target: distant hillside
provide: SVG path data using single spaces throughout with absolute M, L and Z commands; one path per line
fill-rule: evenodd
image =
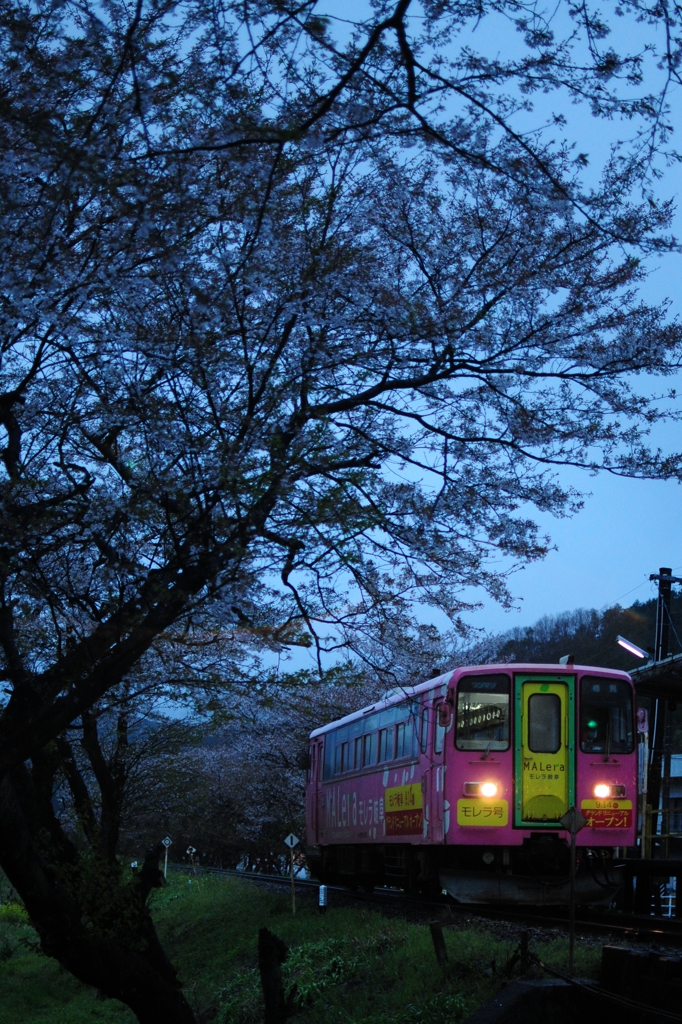
M 655 630 L 656 598 L 643 602 L 637 602 L 625 609 L 618 606 L 602 611 L 581 609 L 553 616 L 543 617 L 530 627 L 516 628 L 493 639 L 486 660 L 545 662 L 556 662 L 562 656 L 573 654 L 577 663 L 632 670 L 643 663 L 617 645 L 616 638 L 619 633 L 644 649 L 653 648 Z M 670 653 L 682 653 L 682 595 L 674 595 L 671 602 Z

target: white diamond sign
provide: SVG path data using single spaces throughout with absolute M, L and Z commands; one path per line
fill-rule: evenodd
M 301 842 L 292 832 L 284 839 L 284 843 L 291 849 L 292 849 Z
M 172 840 L 168 836 L 162 840 L 162 844 L 166 847 L 167 850 L 172 844 Z

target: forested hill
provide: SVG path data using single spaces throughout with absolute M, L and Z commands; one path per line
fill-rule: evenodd
M 530 627 L 516 628 L 494 639 L 491 646 L 486 652 L 486 660 L 551 663 L 566 655 L 574 655 L 577 663 L 631 670 L 643 664 L 617 644 L 616 637 L 620 634 L 644 649 L 653 648 L 656 611 L 656 598 L 643 602 L 637 602 L 625 609 L 618 606 L 602 611 L 581 609 L 554 616 L 543 617 Z M 672 597 L 669 653 L 682 653 L 682 593 Z

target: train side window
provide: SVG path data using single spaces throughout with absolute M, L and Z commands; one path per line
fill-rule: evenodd
M 634 748 L 633 713 L 632 690 L 627 682 L 603 677 L 583 676 L 580 683 L 580 745 L 583 752 L 596 753 L 630 753 Z
M 334 754 L 335 750 L 333 734 L 328 732 L 324 737 L 324 747 L 323 778 L 326 780 L 332 778 L 334 774 Z
M 378 761 L 382 762 L 393 758 L 393 748 L 394 730 L 389 728 L 379 730 L 379 748 Z
M 363 766 L 370 766 L 377 762 L 377 733 L 372 733 L 363 737 L 364 748 L 363 751 Z
M 505 674 L 463 676 L 459 681 L 457 689 L 457 703 L 455 737 L 456 749 L 464 751 L 507 750 L 510 742 L 510 708 L 511 678 Z
M 363 764 L 362 750 L 363 738 L 361 737 L 356 737 L 354 744 L 354 768 L 357 770 L 361 768 Z
M 541 753 L 556 753 L 561 747 L 561 699 L 557 694 L 543 693 L 535 693 L 530 696 L 528 702 L 528 747 L 532 752 Z
M 403 722 L 396 725 L 396 746 L 395 755 L 396 759 L 404 758 L 412 755 L 412 745 L 410 741 L 412 735 L 413 727 L 412 722 Z
M 427 748 L 429 713 L 428 708 L 425 707 L 422 712 L 421 722 L 420 743 L 420 748 L 422 753 L 426 753 Z

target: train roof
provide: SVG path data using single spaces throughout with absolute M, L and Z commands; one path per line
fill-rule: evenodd
M 452 681 L 455 675 L 498 672 L 502 671 L 507 672 L 511 670 L 516 674 L 531 672 L 548 672 L 565 675 L 580 672 L 595 672 L 622 679 L 632 683 L 630 676 L 626 671 L 595 666 L 569 664 L 519 663 L 512 662 L 507 663 L 466 666 L 460 666 L 433 678 L 413 686 L 397 687 L 372 704 L 318 728 L 309 733 L 312 739 L 340 726 L 361 718 L 370 712 L 382 710 L 429 690 L 442 686 L 447 687 Z

